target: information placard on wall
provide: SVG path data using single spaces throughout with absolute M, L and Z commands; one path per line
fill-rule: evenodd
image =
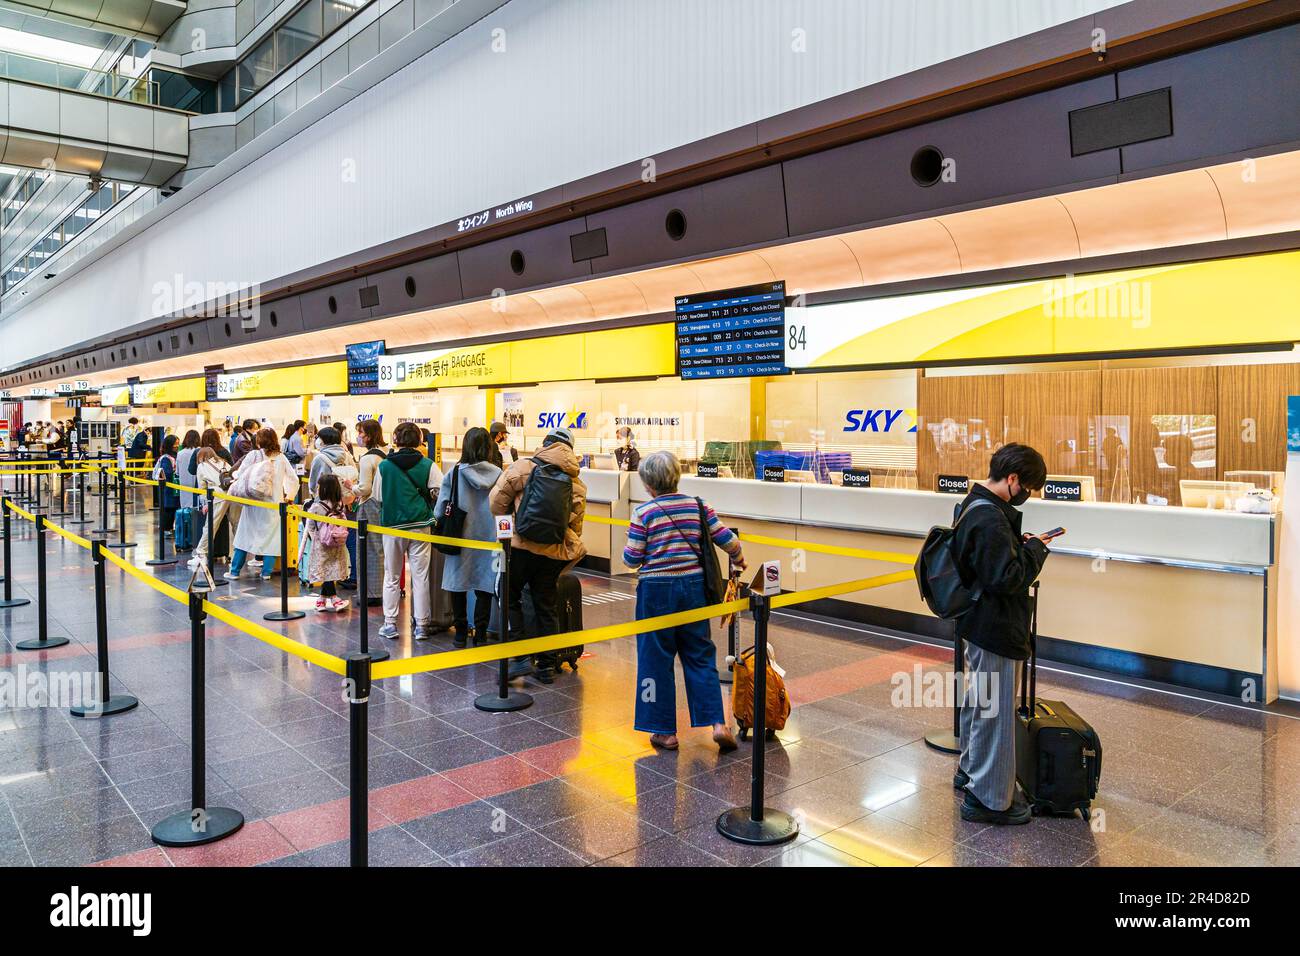
M 785 282 L 780 281 L 735 289 L 679 296 L 675 298 L 677 366 L 679 377 L 687 379 L 769 376 L 787 374 L 785 359 Z

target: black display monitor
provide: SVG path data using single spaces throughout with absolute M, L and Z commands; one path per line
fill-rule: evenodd
M 678 296 L 675 300 L 677 373 L 683 379 L 697 379 L 786 375 L 784 330 L 785 282 L 778 281 L 735 289 Z
M 382 393 L 378 383 L 378 359 L 385 351 L 385 339 L 348 345 L 346 350 L 348 369 L 348 395 L 370 395 Z

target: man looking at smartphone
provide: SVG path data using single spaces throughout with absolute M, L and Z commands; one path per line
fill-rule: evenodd
M 996 824 L 1024 824 L 1032 818 L 1028 804 L 1016 789 L 1015 730 L 1015 697 L 1017 662 L 1028 660 L 1031 605 L 1029 590 L 1048 555 L 1047 537 L 1022 535 L 1020 506 L 1046 483 L 1046 466 L 1040 453 L 1028 445 L 1013 443 L 998 449 L 991 458 L 988 480 L 976 482 L 958 508 L 958 520 L 952 546 L 956 562 L 966 584 L 979 597 L 972 609 L 957 620 L 956 634 L 966 645 L 966 686 L 960 714 L 960 760 L 953 787 L 965 792 L 960 811 L 963 820 Z

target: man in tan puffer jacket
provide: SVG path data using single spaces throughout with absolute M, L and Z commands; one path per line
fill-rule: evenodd
M 587 488 L 580 477 L 580 462 L 573 449 L 573 436 L 567 428 L 557 428 L 548 433 L 535 456 L 516 460 L 503 472 L 490 493 L 489 506 L 494 515 L 514 514 L 536 461 L 557 466 L 572 480 L 572 506 L 563 541 L 551 544 L 531 541 L 515 533 L 511 543 L 509 611 L 511 636 L 516 639 L 558 633 L 557 584 L 562 571 L 586 555 L 582 534 Z M 553 679 L 554 655 L 539 655 L 536 664 L 529 658 L 516 659 L 510 671 L 511 679 L 536 673 L 547 684 Z M 530 592 L 535 613 L 537 635 L 525 634 L 522 593 L 526 585 Z

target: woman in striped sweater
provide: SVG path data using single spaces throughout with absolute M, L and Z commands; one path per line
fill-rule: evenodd
M 704 547 L 715 544 L 727 550 L 735 567 L 745 568 L 739 538 L 721 523 L 712 509 L 698 499 L 677 493 L 681 465 L 670 451 L 658 451 L 642 459 L 637 472 L 655 498 L 634 509 L 623 559 L 629 567 L 639 568 L 636 615 L 639 620 L 705 606 L 704 577 L 701 561 Z M 705 620 L 638 635 L 638 670 L 635 729 L 649 733 L 652 746 L 677 749 L 674 657 L 681 657 L 691 725 L 695 727 L 711 726 L 714 740 L 722 751 L 736 749 L 736 742 L 726 722 L 709 622 Z

